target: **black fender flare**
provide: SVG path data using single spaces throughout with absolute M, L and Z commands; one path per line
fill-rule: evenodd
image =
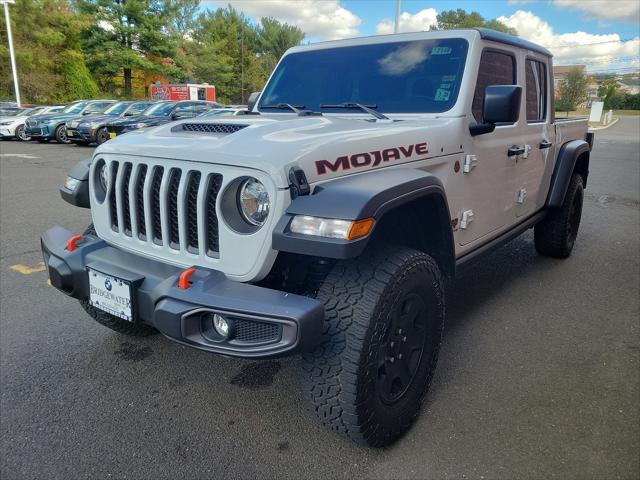
M 562 206 L 572 175 L 576 167 L 577 158 L 586 153 L 588 156 L 590 151 L 590 146 L 588 142 L 584 140 L 574 140 L 563 144 L 559 151 L 552 176 L 546 203 L 546 208 L 558 208 Z M 588 174 L 588 162 L 587 169 L 584 173 L 585 181 Z
M 64 185 L 59 189 L 62 199 L 72 205 L 83 208 L 90 208 L 89 189 L 89 184 L 88 180 L 90 167 L 92 159 L 90 158 L 79 162 L 69 171 L 68 176 L 80 181 L 77 187 L 73 191 L 69 189 Z
M 383 216 L 397 207 L 428 196 L 435 196 L 438 201 L 439 221 L 450 249 L 446 262 L 447 266 L 455 264 L 454 243 L 448 204 L 444 188 L 441 181 L 431 173 L 417 169 L 403 168 L 392 168 L 352 175 L 333 180 L 315 187 L 312 195 L 299 196 L 293 200 L 273 231 L 272 244 L 275 250 L 299 254 L 341 259 L 358 257 L 364 250 Z M 293 233 L 288 229 L 291 219 L 296 215 L 307 215 L 316 217 L 349 220 L 357 220 L 374 217 L 376 224 L 369 235 L 352 241 L 304 235 Z

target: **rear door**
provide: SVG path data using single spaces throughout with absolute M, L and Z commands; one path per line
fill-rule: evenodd
M 552 125 L 549 121 L 551 117 L 549 96 L 551 81 L 547 58 L 543 56 L 526 55 L 522 63 L 524 83 L 522 109 L 524 113 L 519 132 L 522 145 L 525 149 L 525 153 L 515 157 L 517 167 L 515 207 L 516 217 L 524 217 L 534 213 L 543 206 L 546 196 L 547 187 L 546 182 L 550 177 L 546 172 L 552 167 L 555 133 Z

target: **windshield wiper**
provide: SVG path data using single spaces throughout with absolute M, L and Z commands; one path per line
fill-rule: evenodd
M 340 108 L 351 109 L 358 108 L 363 111 L 370 114 L 378 119 L 385 120 L 391 120 L 387 116 L 373 109 L 377 108 L 377 105 L 365 105 L 358 103 L 345 102 L 340 104 L 320 104 L 320 108 Z
M 277 103 L 279 104 L 267 105 L 260 105 L 260 108 L 266 108 L 287 109 L 292 110 L 295 114 L 300 114 L 302 110 L 300 109 L 305 109 L 305 105 L 294 105 L 287 103 Z

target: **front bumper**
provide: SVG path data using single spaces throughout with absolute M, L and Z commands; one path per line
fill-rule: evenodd
M 15 137 L 15 127 L 11 126 L 0 126 L 0 137 L 7 138 L 11 138 Z
M 71 142 L 75 143 L 79 142 L 86 143 L 96 143 L 96 138 L 95 131 L 87 130 L 67 127 L 67 137 Z
M 73 233 L 57 226 L 48 230 L 41 238 L 41 247 L 51 284 L 68 295 L 81 300 L 90 298 L 87 267 L 131 282 L 134 320 L 152 325 L 168 338 L 179 343 L 206 351 L 247 358 L 268 358 L 311 350 L 320 336 L 324 319 L 324 307 L 315 299 L 228 280 L 224 274 L 214 270 L 198 268 L 190 278 L 192 282 L 188 289 L 178 288 L 178 277 L 185 269 L 146 258 L 112 247 L 98 237 L 86 235 L 74 251 L 66 250 L 66 243 Z M 234 337 L 222 342 L 209 340 L 204 323 L 211 313 L 221 314 L 235 323 L 237 332 L 253 332 L 242 337 Z M 266 341 L 260 332 L 269 332 L 270 337 Z
M 26 135 L 33 138 L 53 138 L 54 134 L 52 129 L 51 129 L 46 125 L 39 125 L 36 127 L 32 127 L 26 126 L 25 131 Z

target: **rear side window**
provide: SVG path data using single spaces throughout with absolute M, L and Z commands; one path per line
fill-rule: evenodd
M 486 87 L 493 85 L 512 85 L 516 84 L 516 60 L 511 54 L 493 50 L 484 50 L 481 57 L 477 81 L 473 99 L 472 110 L 473 115 L 478 123 L 483 123 L 482 113 L 483 107 L 484 95 Z
M 526 63 L 526 115 L 527 121 L 540 121 L 545 120 L 547 91 L 546 70 L 546 65 L 542 62 L 536 60 L 528 59 Z

